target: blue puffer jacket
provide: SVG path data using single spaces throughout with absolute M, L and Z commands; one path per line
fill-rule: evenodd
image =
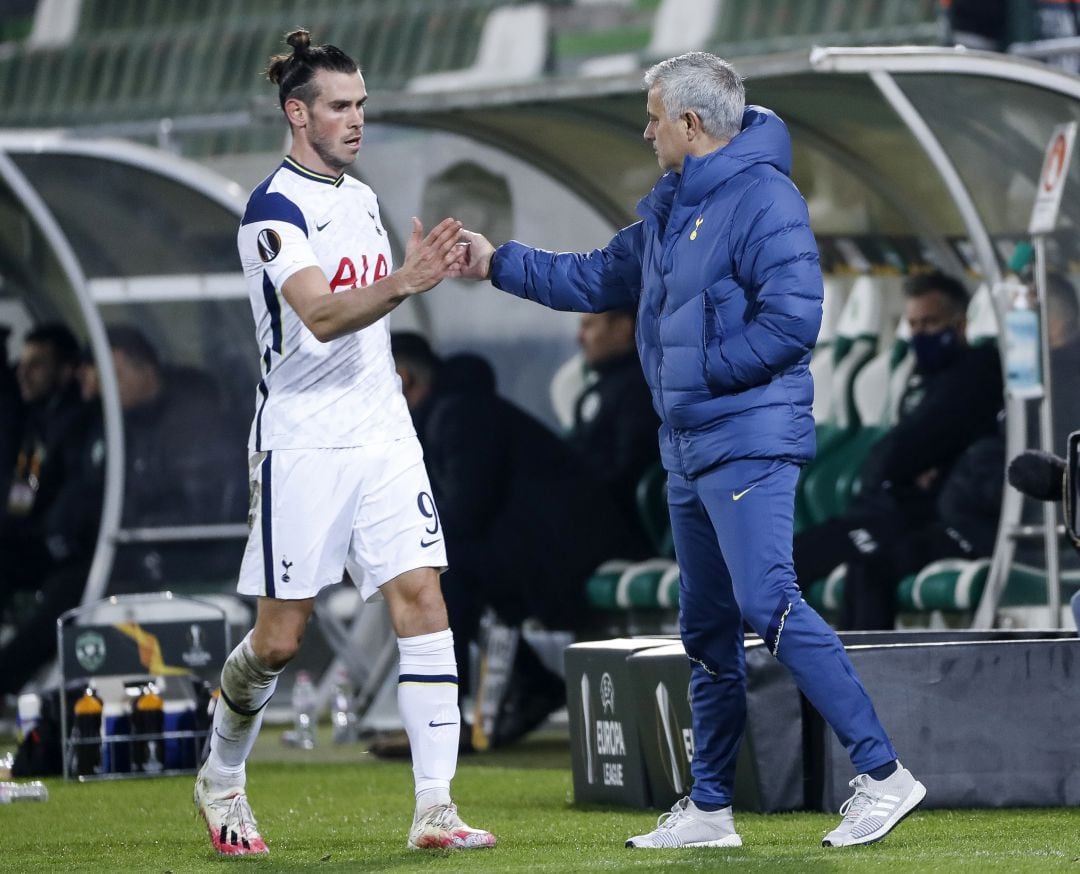
M 643 220 L 620 231 L 605 248 L 587 254 L 553 253 L 510 242 L 495 251 L 491 280 L 499 288 L 557 309 L 591 312 L 638 304 L 637 347 L 661 424 L 661 453 L 666 469 L 690 478 L 727 461 L 750 458 L 805 462 L 814 455 L 813 385 L 807 364 L 821 323 L 822 283 L 816 246 L 804 201 L 789 177 L 792 151 L 786 127 L 774 113 L 759 107 L 746 107 L 742 132 L 723 148 L 701 158 L 686 157 L 681 175 L 669 171 L 637 206 Z

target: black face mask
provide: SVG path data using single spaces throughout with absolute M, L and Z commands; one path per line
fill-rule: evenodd
M 916 334 L 911 337 L 911 344 L 916 360 L 916 369 L 925 374 L 937 373 L 951 365 L 956 360 L 961 348 L 959 331 L 954 327 L 947 327 L 937 332 Z

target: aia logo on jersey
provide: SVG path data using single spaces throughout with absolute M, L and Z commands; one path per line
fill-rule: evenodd
M 361 255 L 361 262 L 362 270 L 358 273 L 356 266 L 350 258 L 346 257 L 341 259 L 335 275 L 330 282 L 332 293 L 342 288 L 350 289 L 367 286 L 369 282 L 368 276 L 369 264 L 367 255 Z M 388 264 L 384 255 L 380 254 L 376 258 L 373 274 L 370 281 L 374 282 L 388 275 Z
M 272 229 L 266 228 L 259 233 L 257 239 L 257 244 L 260 260 L 266 264 L 270 262 L 280 253 L 282 244 L 281 239 L 278 233 Z

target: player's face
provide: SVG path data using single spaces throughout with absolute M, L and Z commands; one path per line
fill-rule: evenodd
M 670 119 L 661 99 L 659 87 L 655 86 L 650 89 L 647 99 L 647 114 L 648 122 L 644 132 L 644 138 L 651 143 L 660 166 L 664 171 L 672 170 L 681 173 L 684 159 L 689 152 L 686 123 L 680 118 Z
M 312 105 L 308 107 L 308 123 L 304 130 L 310 146 L 330 174 L 337 175 L 355 161 L 362 144 L 364 120 L 364 105 L 367 99 L 366 87 L 362 76 L 358 71 L 352 74 L 321 70 L 314 75 L 318 93 Z

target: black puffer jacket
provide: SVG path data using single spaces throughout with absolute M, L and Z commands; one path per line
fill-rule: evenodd
M 632 351 L 597 367 L 598 379 L 583 392 L 575 405 L 573 429 L 567 439 L 589 472 L 605 485 L 631 525 L 638 526 L 636 496 L 638 482 L 649 468 L 659 463 L 658 429 L 659 423 L 636 351 Z
M 596 567 L 608 558 L 641 558 L 648 549 L 629 535 L 616 507 L 600 483 L 590 477 L 568 445 L 534 418 L 496 394 L 490 366 L 475 356 L 459 356 L 445 360 L 428 399 L 413 415 L 444 528 L 450 565 L 455 567 L 455 554 L 488 554 L 495 565 L 510 564 L 519 569 L 504 585 L 519 588 L 530 613 L 548 622 L 564 621 L 583 606 L 583 584 Z

